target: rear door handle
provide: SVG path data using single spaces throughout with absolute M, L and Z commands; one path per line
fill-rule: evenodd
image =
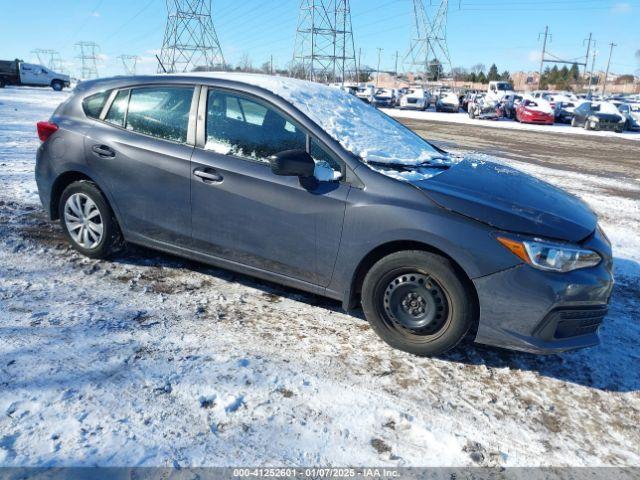
M 204 182 L 207 183 L 220 183 L 223 181 L 223 177 L 217 172 L 213 169 L 209 168 L 200 168 L 195 170 L 194 170 L 193 174 Z
M 102 158 L 112 158 L 116 156 L 116 152 L 112 149 L 109 147 L 105 145 L 95 145 L 93 146 L 92 147 L 92 151 L 98 156 Z

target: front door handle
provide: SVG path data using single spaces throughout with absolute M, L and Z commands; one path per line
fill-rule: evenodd
M 116 152 L 112 149 L 109 147 L 105 145 L 95 145 L 93 146 L 92 147 L 92 151 L 98 156 L 102 158 L 112 158 L 116 156 Z
M 203 168 L 194 170 L 193 174 L 204 182 L 207 183 L 220 183 L 223 181 L 223 177 L 217 172 L 213 169 L 207 168 Z

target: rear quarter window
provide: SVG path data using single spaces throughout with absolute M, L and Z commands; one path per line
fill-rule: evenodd
M 90 96 L 84 99 L 83 104 L 83 109 L 86 115 L 91 118 L 98 119 L 107 100 L 110 94 L 110 90 L 106 92 L 101 92 Z

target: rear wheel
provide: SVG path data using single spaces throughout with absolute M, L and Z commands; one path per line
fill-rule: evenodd
M 92 258 L 106 258 L 122 249 L 123 241 L 117 221 L 112 210 L 103 195 L 94 183 L 87 181 L 79 181 L 73 183 L 66 188 L 62 194 L 59 205 L 59 218 L 64 233 L 74 249 L 86 256 Z
M 375 332 L 392 347 L 417 355 L 435 355 L 443 353 L 455 347 L 468 331 L 474 320 L 475 312 L 474 303 L 470 294 L 449 260 L 438 255 L 422 251 L 405 251 L 392 254 L 378 261 L 367 274 L 364 280 L 362 292 L 362 304 L 365 315 Z
M 5 88 L 6 83 L 4 78 L 0 78 L 0 88 Z

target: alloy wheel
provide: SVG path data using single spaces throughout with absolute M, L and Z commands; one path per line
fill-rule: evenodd
M 97 248 L 101 243 L 104 233 L 104 226 L 99 208 L 93 200 L 85 194 L 81 193 L 75 193 L 68 198 L 65 204 L 64 211 L 64 219 L 66 228 L 74 242 L 84 249 L 91 250 Z

